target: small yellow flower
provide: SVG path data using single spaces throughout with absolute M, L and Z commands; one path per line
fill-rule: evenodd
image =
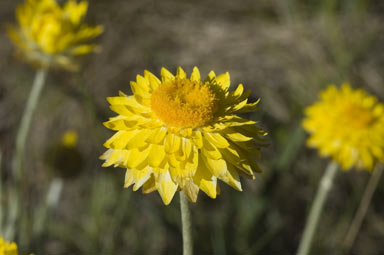
M 384 161 L 384 105 L 378 102 L 376 98 L 367 94 L 366 92 L 360 89 L 354 90 L 347 84 L 343 84 L 341 88 L 337 89 L 334 85 L 329 86 L 326 90 L 320 93 L 320 101 L 305 109 L 305 113 L 307 116 L 303 123 L 304 128 L 311 134 L 308 140 L 308 145 L 319 149 L 319 153 L 323 156 L 329 156 L 346 170 L 352 167 L 365 168 L 371 171 L 376 161 Z
M 113 165 L 126 168 L 125 188 L 133 184 L 134 192 L 141 187 L 144 194 L 157 190 L 161 196 L 165 205 L 169 204 L 177 190 L 183 190 L 189 200 L 195 202 L 200 189 L 213 199 L 219 192 L 218 178 L 237 190 L 242 191 L 239 174 L 254 179 L 254 171 L 260 171 L 256 161 L 260 156 L 260 148 L 266 144 L 263 137 L 266 133 L 256 126 L 256 122 L 244 119 L 234 114 L 255 111 L 258 101 L 251 103 L 247 102 L 250 91 L 244 92 L 242 84 L 238 85 L 235 91 L 229 92 L 230 81 L 229 72 L 216 76 L 212 70 L 204 81 L 200 80 L 200 71 L 195 67 L 190 77 L 179 67 L 175 76 L 163 67 L 161 71 L 161 80 L 148 71 L 144 71 L 144 76 L 137 75 L 136 82 L 131 82 L 132 96 L 128 96 L 121 92 L 119 97 L 108 97 L 112 110 L 119 115 L 104 123 L 106 127 L 118 132 L 103 145 L 108 149 L 101 157 L 105 162 L 104 167 Z
M 2 237 L 0 237 L 0 255 L 18 255 L 18 250 L 17 245 L 13 242 L 11 243 L 7 241 L 4 241 Z
M 72 130 L 67 130 L 62 136 L 61 141 L 62 145 L 67 148 L 72 148 L 76 147 L 78 140 L 78 135 L 76 131 Z
M 8 35 L 17 47 L 18 55 L 27 61 L 42 68 L 53 67 L 58 67 L 73 71 L 78 70 L 78 63 L 76 63 L 76 56 L 87 54 L 98 49 L 95 44 L 90 44 L 86 41 L 102 33 L 104 27 L 100 26 L 91 27 L 82 23 L 88 7 L 88 2 L 84 1 L 78 3 L 74 0 L 70 0 L 61 8 L 55 0 L 26 0 L 25 4 L 18 7 L 16 11 L 16 15 L 19 26 L 8 26 Z

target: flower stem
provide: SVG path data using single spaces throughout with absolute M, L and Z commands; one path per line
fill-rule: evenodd
M 183 255 L 192 255 L 193 253 L 192 229 L 191 224 L 191 219 L 190 212 L 188 204 L 188 201 L 183 191 L 180 191 L 180 199 L 181 215 L 182 223 L 183 243 Z
M 378 166 L 372 174 L 365 190 L 358 209 L 352 222 L 350 226 L 344 242 L 344 248 L 345 254 L 349 254 L 349 251 L 353 244 L 356 238 L 367 211 L 371 202 L 371 200 L 379 182 L 381 176 L 383 172 L 383 166 Z
M 307 220 L 298 251 L 297 255 L 306 255 L 309 253 L 313 237 L 318 224 L 319 223 L 319 219 L 323 209 L 325 200 L 332 185 L 335 176 L 338 169 L 338 164 L 334 162 L 330 162 L 320 182 L 315 199 L 310 210 L 309 216 Z
M 47 71 L 46 69 L 41 69 L 37 71 L 27 103 L 26 107 L 24 111 L 19 129 L 17 134 L 16 141 L 16 146 L 13 164 L 13 172 L 16 182 L 19 182 L 22 176 L 22 168 L 24 156 L 26 140 L 30 126 L 33 114 L 35 109 L 45 82 Z
M 16 226 L 15 227 L 16 222 L 19 218 L 21 202 L 22 189 L 23 189 L 22 185 L 23 175 L 23 164 L 25 148 L 26 141 L 32 118 L 38 101 L 46 79 L 47 71 L 46 69 L 39 69 L 36 74 L 34 80 L 21 121 L 21 122 L 16 138 L 16 144 L 12 166 L 12 172 L 15 184 L 11 189 L 10 193 L 15 200 L 12 202 L 12 206 L 9 206 L 9 220 L 7 226 L 6 232 L 9 240 L 13 240 L 14 238 Z

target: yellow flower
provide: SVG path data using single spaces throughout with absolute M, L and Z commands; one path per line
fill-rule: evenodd
M 62 136 L 61 140 L 61 144 L 65 147 L 68 148 L 72 148 L 76 147 L 78 140 L 78 135 L 76 131 L 72 130 L 67 130 Z
M 88 3 L 84 1 L 78 3 L 74 0 L 69 0 L 62 8 L 57 4 L 55 0 L 26 0 L 25 4 L 18 7 L 16 11 L 16 15 L 19 26 L 8 26 L 7 31 L 10 38 L 17 47 L 18 55 L 27 61 L 42 68 L 53 67 L 58 67 L 73 71 L 78 69 L 77 56 L 87 54 L 98 49 L 95 44 L 90 44 L 86 41 L 102 33 L 104 27 L 100 26 L 91 27 L 82 23 L 84 17 L 87 11 Z
M 177 190 L 183 190 L 189 200 L 195 202 L 200 189 L 213 199 L 219 192 L 218 178 L 237 190 L 242 191 L 239 174 L 254 179 L 254 171 L 260 171 L 256 162 L 260 155 L 260 147 L 265 145 L 262 136 L 267 134 L 256 126 L 256 122 L 244 119 L 234 114 L 255 111 L 258 101 L 247 104 L 247 98 L 251 92 L 244 92 L 241 83 L 234 92 L 229 92 L 230 81 L 229 72 L 216 76 L 212 70 L 205 80 L 201 82 L 199 69 L 195 67 L 190 77 L 179 67 L 175 76 L 163 67 L 161 71 L 161 80 L 148 71 L 144 71 L 144 76 L 137 75 L 136 82 L 131 82 L 132 96 L 128 96 L 121 92 L 119 97 L 108 97 L 112 110 L 119 115 L 104 123 L 107 128 L 117 131 L 104 145 L 108 149 L 101 157 L 105 162 L 104 167 L 113 165 L 126 168 L 125 187 L 134 184 L 133 188 L 134 192 L 141 187 L 144 194 L 157 190 L 161 196 L 165 205 L 169 204 Z
M 17 245 L 13 242 L 11 243 L 7 241 L 4 241 L 1 236 L 0 239 L 0 255 L 16 255 L 18 254 L 18 250 Z
M 384 105 L 378 102 L 376 98 L 367 94 L 366 92 L 360 89 L 354 90 L 346 83 L 339 89 L 332 85 L 324 91 L 320 93 L 320 101 L 310 106 L 305 110 L 306 118 L 303 122 L 303 126 L 310 134 L 308 141 L 308 145 L 319 149 L 319 153 L 323 156 L 330 156 L 346 170 L 352 167 L 363 168 L 371 170 L 377 160 L 384 161 Z

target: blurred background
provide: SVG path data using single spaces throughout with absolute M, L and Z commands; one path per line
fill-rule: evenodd
M 383 101 L 384 97 L 383 69 L 384 63 L 384 2 L 379 0 L 308 1 L 298 0 L 221 1 L 203 0 L 190 1 L 118 0 L 109 1 L 91 0 L 86 21 L 92 25 L 103 24 L 106 32 L 96 41 L 103 47 L 102 53 L 85 56 L 81 72 L 74 73 L 51 71 L 33 120 L 28 139 L 25 166 L 23 201 L 25 205 L 20 251 L 38 254 L 60 255 L 67 254 L 106 255 L 135 254 L 180 254 L 182 250 L 181 228 L 178 195 L 169 206 L 164 206 L 157 192 L 146 195 L 123 188 L 124 168 L 102 168 L 98 158 L 104 151 L 102 144 L 113 133 L 101 124 L 114 114 L 108 107 L 105 97 L 117 95 L 119 90 L 130 94 L 129 82 L 146 69 L 158 76 L 162 65 L 173 72 L 181 65 L 189 74 L 194 66 L 198 66 L 204 77 L 212 69 L 217 73 L 230 71 L 232 84 L 242 83 L 252 91 L 252 99 L 261 98 L 260 111 L 246 117 L 260 121 L 260 126 L 268 131 L 270 146 L 263 151 L 260 163 L 263 171 L 255 181 L 243 180 L 243 192 L 237 192 L 222 182 L 220 195 L 214 201 L 200 191 L 198 202 L 191 205 L 196 254 L 228 255 L 233 254 L 295 254 L 309 208 L 328 160 L 318 158 L 316 151 L 305 147 L 306 135 L 300 126 L 304 107 L 316 100 L 318 91 L 332 83 L 337 84 L 348 81 L 356 88 L 363 88 Z M 3 28 L 0 37 L 0 127 L 1 175 L 3 186 L 8 187 L 15 137 L 35 73 L 34 69 L 14 58 L 14 49 Z M 341 254 L 344 239 L 370 175 L 367 171 L 339 172 L 330 195 L 313 244 L 312 254 Z M 359 234 L 349 254 L 384 254 L 384 216 L 384 180 L 381 180 Z M 0 22 L 4 28 L 5 24 L 15 22 L 14 9 L 22 0 L 1 0 L 0 5 Z M 53 200 L 58 201 L 44 217 L 44 208 Z M 2 203 L 9 204 L 6 188 L 3 192 Z M 47 198 L 47 191 L 53 187 L 55 195 Z

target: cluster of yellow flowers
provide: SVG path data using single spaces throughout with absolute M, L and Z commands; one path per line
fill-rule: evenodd
M 117 132 L 103 145 L 108 149 L 101 157 L 105 162 L 103 166 L 118 166 L 126 169 L 125 187 L 132 185 L 135 191 L 142 187 L 143 194 L 158 190 L 165 204 L 169 204 L 177 190 L 183 190 L 191 201 L 196 202 L 199 189 L 214 199 L 220 190 L 217 180 L 221 180 L 238 190 L 242 190 L 239 175 L 255 179 L 254 172 L 260 171 L 256 161 L 265 142 L 263 138 L 266 134 L 263 130 L 256 126 L 256 122 L 241 118 L 236 114 L 254 111 L 258 102 L 248 103 L 249 92 L 245 92 L 241 84 L 233 91 L 229 91 L 230 83 L 229 73 L 216 76 L 212 70 L 206 79 L 201 80 L 199 70 L 195 66 L 189 78 L 180 66 L 175 76 L 163 67 L 160 79 L 148 71 L 137 77 L 136 82 L 131 82 L 132 97 L 120 92 L 120 96 L 108 98 L 111 108 L 118 115 L 105 122 L 105 126 Z M 310 134 L 308 145 L 319 149 L 321 155 L 331 157 L 345 169 L 353 167 L 372 169 L 375 162 L 384 160 L 384 106 L 373 97 L 360 90 L 353 90 L 348 84 L 344 84 L 341 89 L 331 86 L 319 95 L 322 100 L 305 109 L 306 117 L 302 124 Z M 54 0 L 26 0 L 25 4 L 17 8 L 16 14 L 19 25 L 7 27 L 9 36 L 18 48 L 18 55 L 41 68 L 58 67 L 70 70 L 77 70 L 78 66 L 75 56 L 87 54 L 98 49 L 97 45 L 88 43 L 88 40 L 102 34 L 103 26 L 90 27 L 82 23 L 89 4 L 85 1 L 79 2 L 70 0 L 62 7 Z M 68 134 L 65 140 L 69 145 L 78 139 Z
M 182 191 L 191 202 L 196 202 L 200 190 L 214 199 L 220 192 L 219 179 L 239 191 L 243 190 L 239 176 L 255 179 L 255 172 L 261 172 L 258 164 L 261 149 L 268 144 L 264 137 L 268 134 L 258 126 L 256 121 L 244 119 L 238 114 L 256 111 L 259 100 L 248 103 L 249 92 L 240 83 L 234 90 L 230 90 L 230 73 L 217 75 L 212 71 L 202 80 L 198 67 L 194 67 L 190 76 L 179 66 L 175 74 L 162 67 L 160 79 L 147 70 L 130 83 L 133 95 L 127 95 L 122 92 L 117 96 L 108 98 L 111 110 L 118 114 L 103 124 L 116 133 L 103 144 L 107 149 L 100 159 L 104 160 L 103 167 L 115 166 L 126 169 L 124 187 L 133 186 L 134 191 L 141 188 L 143 193 L 158 192 L 164 204 L 168 206 L 177 191 Z M 308 146 L 318 149 L 321 156 L 331 157 L 334 162 L 327 169 L 310 213 L 298 254 L 308 254 L 312 238 L 330 185 L 339 165 L 346 170 L 353 168 L 372 170 L 377 162 L 384 162 L 384 105 L 361 89 L 354 90 L 346 82 L 339 89 L 333 84 L 319 94 L 320 100 L 305 109 L 304 129 L 309 133 Z M 88 7 L 88 1 L 68 0 L 62 7 L 54 0 L 25 0 L 25 4 L 18 7 L 16 13 L 18 25 L 8 25 L 7 31 L 10 38 L 16 46 L 18 56 L 40 69 L 36 77 L 17 138 L 14 169 L 16 181 L 21 175 L 23 151 L 32 114 L 44 83 L 46 69 L 57 68 L 73 71 L 79 70 L 78 56 L 97 51 L 99 46 L 88 41 L 103 33 L 103 26 L 88 26 L 83 23 Z M 77 167 L 82 159 L 75 150 L 78 140 L 77 132 L 69 131 L 62 137 L 61 144 L 67 153 L 58 162 L 70 162 Z M 0 236 L 0 255 L 18 255 L 17 245 L 3 240 Z M 188 213 L 183 214 L 183 234 L 189 235 Z M 187 237 L 183 237 L 185 254 L 192 254 L 191 244 Z M 186 211 L 187 200 L 181 195 L 181 212 Z M 71 176 L 71 167 L 64 165 L 66 176 Z

